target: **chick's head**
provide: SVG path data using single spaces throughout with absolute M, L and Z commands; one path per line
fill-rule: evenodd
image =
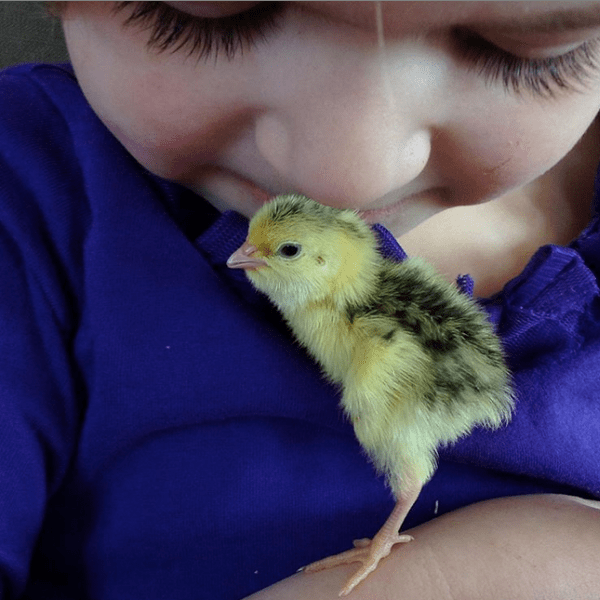
M 361 294 L 378 259 L 376 241 L 369 227 L 354 211 L 338 209 L 320 204 L 301 195 L 284 195 L 276 198 L 262 207 L 251 220 L 247 240 L 228 260 L 228 267 L 245 269 L 248 277 L 255 287 L 266 294 L 282 311 L 328 298 L 341 303 Z

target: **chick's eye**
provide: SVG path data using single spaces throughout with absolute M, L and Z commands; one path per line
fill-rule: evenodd
M 295 257 L 299 255 L 301 251 L 301 244 L 287 242 L 281 245 L 277 250 L 278 255 L 284 258 L 291 258 Z

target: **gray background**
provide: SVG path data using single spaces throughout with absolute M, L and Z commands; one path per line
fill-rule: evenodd
M 0 2 L 0 68 L 20 63 L 31 62 L 64 62 L 69 60 L 64 42 L 60 20 L 48 12 L 45 2 Z

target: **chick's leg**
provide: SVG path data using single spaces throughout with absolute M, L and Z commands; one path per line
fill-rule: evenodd
M 388 555 L 395 544 L 407 542 L 413 540 L 412 536 L 398 533 L 407 514 L 419 495 L 421 488 L 421 484 L 404 490 L 399 496 L 392 512 L 384 524 L 372 540 L 366 539 L 355 540 L 353 549 L 323 559 L 309 565 L 302 570 L 306 572 L 314 572 L 353 562 L 361 562 L 362 566 L 349 578 L 339 595 L 344 596 L 348 594 L 372 572 L 376 569 L 380 560 Z

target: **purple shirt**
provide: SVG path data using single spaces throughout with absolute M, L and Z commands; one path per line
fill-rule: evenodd
M 94 116 L 68 66 L 15 67 L 0 74 L 0 599 L 123 600 L 237 600 L 295 572 L 303 564 L 349 547 L 354 538 L 373 536 L 393 507 L 393 498 L 364 456 L 339 408 L 337 390 L 322 379 L 319 370 L 293 340 L 276 310 L 248 284 L 242 272 L 226 269 L 225 259 L 245 238 L 247 221 L 235 213 L 220 214 L 192 192 L 147 173 Z M 534 492 L 561 492 L 600 498 L 600 313 L 597 275 L 600 268 L 600 238 L 597 218 L 570 247 L 544 246 L 532 259 L 528 267 L 495 298 L 482 301 L 502 337 L 513 372 L 518 402 L 513 423 L 498 432 L 479 431 L 440 453 L 440 467 L 407 518 L 407 528 L 455 508 L 487 498 Z

